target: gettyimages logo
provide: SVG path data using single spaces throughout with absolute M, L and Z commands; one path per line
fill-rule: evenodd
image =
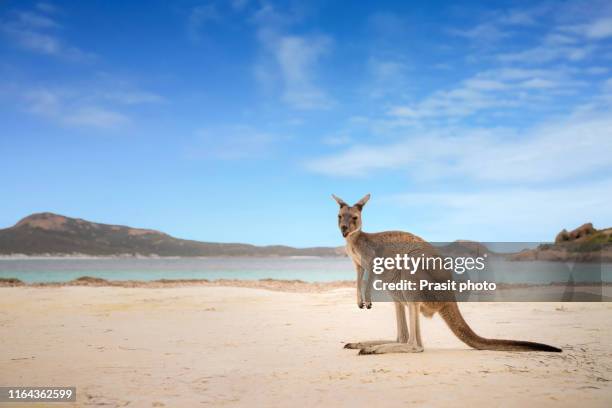
M 382 274 L 385 270 L 393 269 L 409 271 L 411 274 L 415 274 L 420 268 L 431 269 L 444 269 L 452 271 L 458 274 L 463 274 L 464 272 L 474 270 L 481 271 L 485 269 L 485 261 L 487 254 L 477 257 L 456 257 L 426 256 L 424 253 L 417 257 L 411 256 L 407 254 L 396 254 L 395 257 L 375 257 L 373 260 L 373 265 L 372 269 L 375 274 Z

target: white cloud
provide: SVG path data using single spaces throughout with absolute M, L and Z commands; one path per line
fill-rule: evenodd
M 53 120 L 61 124 L 70 126 L 104 128 L 113 128 L 127 124 L 129 120 L 127 116 L 119 112 L 101 106 L 89 105 L 86 98 L 84 103 L 82 95 L 75 95 L 74 92 L 45 89 L 38 89 L 25 92 L 23 99 L 25 105 L 25 109 L 31 113 Z
M 299 109 L 326 109 L 333 105 L 333 100 L 322 87 L 317 84 L 317 73 L 321 59 L 331 51 L 332 39 L 325 35 L 316 34 L 312 35 L 295 35 L 287 33 L 289 27 L 298 17 L 280 13 L 267 3 L 256 12 L 253 21 L 258 25 L 257 36 L 263 50 L 262 57 L 255 66 L 254 70 L 256 77 L 261 83 L 269 88 L 276 86 L 281 88 L 283 100 L 292 107 Z
M 609 72 L 610 70 L 609 68 L 600 66 L 593 66 L 585 69 L 585 73 L 592 75 L 596 75 L 605 74 Z
M 118 90 L 114 91 L 102 92 L 100 96 L 106 99 L 128 105 L 133 105 L 149 103 L 157 103 L 164 102 L 165 98 L 157 94 L 151 92 L 135 90 Z
M 570 25 L 561 27 L 562 30 L 581 35 L 589 39 L 596 40 L 603 40 L 612 37 L 612 16 L 605 16 L 594 19 L 586 23 Z
M 409 214 L 422 214 L 409 220 L 411 227 L 421 235 L 432 241 L 448 241 L 456 239 L 471 239 L 494 242 L 507 241 L 552 241 L 559 230 L 574 228 L 586 222 L 592 222 L 599 228 L 608 227 L 612 216 L 612 207 L 608 204 L 611 200 L 612 180 L 588 182 L 577 185 L 567 184 L 558 186 L 530 188 L 524 187 L 500 188 L 488 190 L 453 192 L 410 192 L 377 198 L 386 203 L 406 209 Z M 435 209 L 435 217 L 426 217 Z
M 60 98 L 56 93 L 42 89 L 43 90 L 30 91 L 25 93 L 24 98 L 26 102 L 28 111 L 35 114 L 48 117 L 56 117 L 60 112 L 62 107 Z
M 468 29 L 455 29 L 449 30 L 452 34 L 472 40 L 478 42 L 495 42 L 510 36 L 510 34 L 501 28 L 498 24 L 488 22 L 486 23 L 482 23 Z
M 61 26 L 50 17 L 38 13 L 32 12 L 18 12 L 17 15 L 20 22 L 23 26 L 35 27 L 43 29 L 48 28 L 57 28 Z
M 64 116 L 60 119 L 65 123 L 69 125 L 103 128 L 112 128 L 124 125 L 130 122 L 129 121 L 128 117 L 118 112 L 112 111 L 104 108 L 92 106 L 93 107 L 82 107 L 73 112 L 66 112 Z
M 441 90 L 434 93 L 420 101 L 409 105 L 398 105 L 390 107 L 387 113 L 393 117 L 417 121 L 436 118 L 448 120 L 472 115 L 485 110 L 496 109 L 503 109 L 507 112 L 514 108 L 523 109 L 540 104 L 543 98 L 551 98 L 552 94 L 562 92 L 571 93 L 583 84 L 571 78 L 568 73 L 561 69 L 537 69 L 503 68 L 481 72 L 461 82 L 455 87 L 448 90 Z M 548 90 L 547 94 L 542 94 L 542 90 Z
M 578 39 L 574 37 L 563 34 L 556 32 L 554 32 L 547 35 L 544 39 L 543 43 L 552 46 L 561 46 L 574 45 L 578 43 Z
M 389 109 L 388 114 L 391 116 L 417 121 L 434 118 L 439 118 L 443 120 L 451 120 L 457 117 L 462 117 L 471 115 L 479 111 L 496 107 L 510 106 L 511 102 L 495 96 L 476 88 L 464 87 L 459 87 L 446 91 L 439 91 L 422 101 L 412 106 L 394 106 Z
M 189 148 L 185 155 L 191 158 L 201 159 L 202 158 L 222 160 L 241 160 L 264 157 L 268 155 L 274 147 L 279 138 L 271 134 L 257 130 L 249 126 L 243 125 L 233 125 L 221 127 L 201 129 L 196 132 L 196 140 Z
M 378 11 L 369 16 L 367 22 L 368 27 L 375 37 L 379 40 L 388 40 L 395 41 L 400 38 L 405 37 L 407 33 L 408 23 L 402 16 L 388 11 Z
M 24 48 L 34 51 L 46 54 L 55 55 L 60 53 L 62 49 L 60 42 L 56 37 L 50 35 L 8 25 L 3 25 L 3 31 L 14 39 L 17 44 Z
M 531 45 L 517 51 L 508 51 L 508 48 L 502 48 L 503 51 L 492 55 L 502 64 L 521 64 L 525 66 L 558 62 L 573 64 L 578 63 L 597 56 L 604 46 L 601 41 L 612 36 L 612 18 L 610 14 L 611 9 L 600 4 L 593 4 L 593 7 L 586 8 L 579 3 L 563 2 L 557 8 L 550 5 L 542 5 L 523 10 L 513 10 L 491 13 L 482 17 L 480 22 L 467 29 L 459 29 L 449 30 L 453 34 L 470 39 L 476 44 L 486 44 L 491 48 L 504 40 L 530 33 Z M 542 34 L 534 30 L 526 32 L 520 26 L 538 26 L 544 29 Z M 469 55 L 470 59 L 482 58 L 482 55 Z M 513 47 L 524 42 L 522 40 L 512 44 Z
M 137 89 L 123 82 L 108 78 L 100 83 L 96 82 L 81 86 L 45 87 L 30 88 L 26 86 L 16 86 L 9 88 L 7 94 L 16 96 L 21 102 L 23 109 L 28 112 L 56 122 L 62 125 L 71 126 L 99 128 L 115 128 L 123 126 L 131 122 L 129 116 L 123 112 L 128 106 L 165 102 L 164 98 L 154 93 Z
M 44 12 L 45 13 L 53 13 L 57 12 L 57 8 L 53 5 L 49 3 L 45 2 L 38 2 L 35 7 L 40 11 Z
M 536 9 L 532 9 L 530 10 L 511 10 L 501 13 L 497 20 L 500 24 L 511 25 L 516 25 L 520 26 L 525 25 L 533 25 L 537 23 L 537 15 L 541 13 L 542 10 Z
M 497 12 L 487 15 L 483 22 L 466 29 L 451 29 L 449 33 L 469 39 L 477 43 L 493 43 L 510 37 L 516 33 L 512 31 L 513 28 L 523 26 L 531 26 L 537 24 L 539 16 L 546 10 L 541 7 L 520 10 L 514 9 Z
M 396 95 L 404 93 L 412 85 L 406 74 L 408 70 L 407 64 L 403 62 L 401 56 L 373 57 L 369 59 L 367 66 L 369 75 L 369 79 L 364 91 L 370 98 L 390 98 Z
M 332 146 L 336 146 L 347 145 L 352 142 L 352 141 L 351 137 L 346 134 L 336 134 L 323 138 L 322 141 L 324 144 Z
M 188 33 L 192 40 L 197 41 L 200 39 L 200 34 L 205 25 L 210 22 L 220 21 L 221 17 L 215 5 L 211 3 L 203 5 L 199 5 L 192 8 L 189 14 L 187 25 Z
M 281 71 L 285 86 L 284 95 L 284 100 L 295 107 L 303 109 L 326 108 L 330 106 L 331 100 L 324 91 L 313 83 L 313 73 L 320 58 L 328 52 L 331 42 L 329 38 L 325 36 L 302 37 L 298 36 L 284 36 L 279 38 L 275 51 L 275 56 Z
M 586 36 L 590 38 L 600 39 L 607 38 L 612 36 L 612 17 L 608 17 L 593 21 L 587 28 L 585 32 Z
M 544 89 L 551 89 L 556 87 L 559 85 L 554 81 L 553 81 L 546 79 L 538 78 L 535 78 L 524 81 L 519 85 L 525 88 Z
M 232 0 L 231 3 L 232 8 L 233 8 L 236 10 L 240 11 L 246 8 L 249 2 L 249 0 Z
M 305 164 L 310 171 L 333 176 L 361 177 L 382 170 L 406 171 L 413 180 L 439 180 L 459 178 L 464 181 L 507 183 L 537 183 L 563 180 L 586 176 L 595 171 L 612 169 L 609 153 L 612 149 L 612 116 L 608 114 L 592 117 L 573 116 L 569 119 L 550 122 L 522 132 L 500 129 L 442 129 L 406 136 L 403 141 L 389 144 L 365 145 L 354 145 L 338 153 L 314 159 Z
M 573 62 L 580 61 L 592 54 L 596 47 L 590 45 L 566 46 L 550 44 L 543 44 L 532 48 L 514 53 L 504 53 L 499 55 L 498 59 L 503 62 L 519 62 L 528 64 L 543 63 L 559 60 L 568 60 Z
M 61 26 L 52 17 L 48 15 L 49 11 L 43 13 L 34 11 L 13 12 L 14 18 L 6 21 L 0 21 L 0 32 L 12 40 L 14 44 L 24 49 L 37 53 L 75 60 L 88 60 L 94 58 L 94 54 L 85 52 L 76 47 L 67 44 L 58 37 L 57 30 Z M 41 10 L 51 10 L 44 3 L 40 3 L 38 9 Z

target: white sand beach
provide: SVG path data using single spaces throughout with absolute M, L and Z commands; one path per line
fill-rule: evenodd
M 198 286 L 155 288 L 92 287 L 54 287 L 0 287 L 0 385 L 10 386 L 77 386 L 77 403 L 65 406 L 194 407 L 272 407 L 303 406 L 352 407 L 457 406 L 489 407 L 540 406 L 608 407 L 612 405 L 612 303 L 472 303 L 460 305 L 468 323 L 482 336 L 538 341 L 562 347 L 563 353 L 515 353 L 471 350 L 454 337 L 439 317 L 423 319 L 424 353 L 358 356 L 356 350 L 344 350 L 344 342 L 395 337 L 393 305 L 377 303 L 372 310 L 359 310 L 354 303 L 354 290 L 347 288 L 306 292 L 287 292 L 241 287 L 210 287 Z

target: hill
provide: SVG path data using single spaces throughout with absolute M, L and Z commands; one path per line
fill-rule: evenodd
M 260 246 L 238 243 L 217 243 L 178 239 L 159 231 L 98 223 L 46 212 L 33 214 L 24 218 L 12 227 L 0 230 L 0 255 L 22 254 L 27 255 L 67 255 L 80 254 L 92 256 L 138 255 L 143 256 L 178 256 L 183 257 L 216 256 L 340 256 L 344 254 L 343 248 L 320 247 L 310 248 L 296 248 L 280 245 Z

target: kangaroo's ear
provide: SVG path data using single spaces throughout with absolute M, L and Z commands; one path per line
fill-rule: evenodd
M 370 198 L 370 194 L 368 194 L 365 196 L 354 205 L 356 207 L 361 211 Z
M 340 207 L 344 207 L 344 206 L 348 207 L 348 204 L 342 200 L 342 199 L 338 197 L 333 194 L 332 195 L 332 196 L 337 203 L 338 203 Z

